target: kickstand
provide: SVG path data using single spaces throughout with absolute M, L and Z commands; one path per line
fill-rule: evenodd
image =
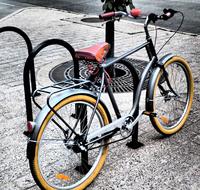
M 129 142 L 125 145 L 132 149 L 137 149 L 143 146 L 144 146 L 144 144 L 138 141 L 138 123 L 134 126 L 134 130 L 132 136 L 132 141 Z

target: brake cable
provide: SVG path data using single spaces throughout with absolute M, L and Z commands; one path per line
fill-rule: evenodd
M 176 30 L 169 38 L 162 46 L 157 52 L 156 54 L 158 55 L 161 51 L 166 45 L 175 35 L 180 29 L 182 25 L 184 20 L 184 16 L 183 12 L 179 11 L 176 12 L 179 13 L 180 13 L 182 17 L 182 19 L 180 23 L 180 24 Z M 157 39 L 157 34 L 156 37 Z

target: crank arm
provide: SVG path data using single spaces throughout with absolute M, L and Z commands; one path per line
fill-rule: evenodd
M 111 137 L 117 132 L 123 129 L 125 123 L 127 119 L 128 119 L 133 116 L 129 115 L 127 116 L 125 116 L 99 129 L 89 134 L 88 134 L 87 138 L 87 142 L 88 144 L 92 143 L 97 142 L 106 138 Z M 145 111 L 141 111 L 134 121 L 130 124 L 125 127 L 129 130 L 133 130 L 133 128 L 137 123 L 144 112 Z
M 87 138 L 87 142 L 89 143 L 95 140 L 96 142 L 96 140 L 101 138 L 107 134 L 109 134 L 113 132 L 117 129 L 120 130 L 122 126 L 128 117 L 132 117 L 128 115 L 116 120 L 113 122 L 99 129 L 94 131 L 89 134 L 88 134 Z

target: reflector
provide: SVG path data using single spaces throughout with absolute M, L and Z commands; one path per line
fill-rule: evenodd
M 56 174 L 55 178 L 56 176 L 56 178 L 61 180 L 68 181 L 70 180 L 70 177 L 63 174 Z

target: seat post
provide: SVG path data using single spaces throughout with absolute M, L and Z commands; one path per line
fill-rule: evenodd
M 111 21 L 106 23 L 105 36 L 105 41 L 110 44 L 111 47 L 107 55 L 107 57 L 114 57 L 114 37 L 115 39 L 114 28 L 115 28 L 114 25 L 114 21 Z

